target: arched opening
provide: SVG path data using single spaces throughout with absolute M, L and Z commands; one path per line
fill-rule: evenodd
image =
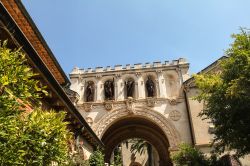
M 114 86 L 114 78 L 113 80 L 109 80 L 105 81 L 104 86 L 104 92 L 105 100 L 114 100 L 115 95 Z
M 130 97 L 135 98 L 135 82 L 133 78 L 129 78 L 125 80 L 125 84 L 124 93 L 125 99 L 128 99 Z
M 147 141 L 143 139 L 137 138 L 131 138 L 133 139 L 128 139 L 118 144 L 113 151 L 110 161 L 111 161 L 112 165 L 116 165 L 133 166 L 158 166 L 159 164 L 159 156 L 157 151 L 156 148 Z
M 95 97 L 95 83 L 92 81 L 88 81 L 87 84 L 85 91 L 85 101 L 88 102 L 93 102 Z
M 145 79 L 145 87 L 146 97 L 157 97 L 157 91 L 155 79 L 153 75 L 148 75 Z
M 109 127 L 106 131 L 102 137 L 102 140 L 105 145 L 105 162 L 110 163 L 110 161 L 112 153 L 116 146 L 125 140 L 135 138 L 139 138 L 145 140 L 151 144 L 153 146 L 154 146 L 159 156 L 158 166 L 172 166 L 171 160 L 170 160 L 168 148 L 169 148 L 169 142 L 164 133 L 160 127 L 149 120 L 144 118 L 131 116 L 133 117 L 126 117 L 118 120 Z M 130 166 L 128 165 L 132 163 L 124 163 L 124 164 Z

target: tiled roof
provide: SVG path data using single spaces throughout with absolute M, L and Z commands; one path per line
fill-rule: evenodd
M 40 33 L 22 5 L 20 8 L 20 3 L 22 3 L 18 0 L 1 0 L 1 1 L 12 17 L 25 35 L 26 37 L 34 48 L 44 63 L 48 68 L 53 75 L 60 84 L 64 84 L 68 82 L 68 80 L 65 74 L 62 70 L 60 66 L 52 53 L 48 47 L 46 43 L 43 38 L 42 38 Z

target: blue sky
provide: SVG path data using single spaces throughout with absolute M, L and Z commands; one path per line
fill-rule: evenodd
M 39 29 L 52 51 L 67 74 L 76 66 L 82 68 L 86 68 L 100 66 L 113 66 L 117 64 L 121 65 L 178 59 L 180 57 L 186 58 L 190 63 L 190 73 L 198 72 L 224 54 L 224 52 L 232 41 L 230 37 L 231 33 L 239 33 L 239 26 L 250 28 L 250 12 L 249 8 L 250 4 L 250 0 L 143 0 L 40 0 L 22 0 L 23 3 Z

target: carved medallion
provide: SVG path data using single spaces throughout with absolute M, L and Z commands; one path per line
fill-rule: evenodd
M 154 107 L 156 102 L 155 98 L 150 97 L 148 98 L 147 99 L 147 106 L 150 107 Z
M 175 99 L 170 99 L 169 102 L 171 105 L 177 105 L 177 100 Z
M 113 104 L 110 102 L 105 102 L 104 105 L 105 109 L 108 111 L 112 110 L 113 108 Z
M 170 119 L 174 121 L 176 121 L 180 120 L 181 116 L 181 113 L 179 111 L 175 110 L 174 110 L 170 112 L 169 115 Z
M 92 104 L 84 104 L 84 109 L 86 112 L 90 112 L 92 109 Z

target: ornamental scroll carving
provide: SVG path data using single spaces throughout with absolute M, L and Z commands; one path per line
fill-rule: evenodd
M 157 125 L 162 129 L 168 140 L 170 145 L 170 149 L 176 149 L 178 145 L 180 142 L 180 136 L 179 134 L 172 123 L 165 117 L 159 113 L 146 107 L 135 107 L 133 113 L 134 114 L 130 114 L 128 110 L 125 108 L 117 109 L 110 112 L 102 117 L 99 121 L 93 128 L 95 132 L 100 139 L 108 128 L 116 121 L 121 118 L 131 116 L 135 116 L 147 119 L 151 121 Z

